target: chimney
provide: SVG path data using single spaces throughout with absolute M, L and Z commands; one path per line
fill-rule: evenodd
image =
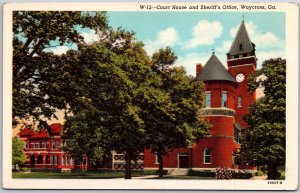
M 201 72 L 203 67 L 202 64 L 198 63 L 200 64 L 196 64 L 196 78 Z

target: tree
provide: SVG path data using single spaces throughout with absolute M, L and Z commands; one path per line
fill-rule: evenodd
M 67 72 L 73 72 L 69 79 L 65 80 L 70 85 L 74 85 L 73 96 L 75 103 L 72 104 L 72 118 L 67 118 L 66 127 L 66 135 L 74 140 L 75 144 L 81 141 L 86 142 L 84 146 L 74 148 L 80 148 L 81 154 L 89 151 L 93 149 L 95 130 L 99 129 L 98 143 L 95 147 L 100 147 L 105 151 L 111 150 L 124 152 L 126 158 L 125 179 L 131 179 L 131 162 L 143 148 L 144 144 L 144 126 L 143 121 L 140 117 L 141 109 L 139 105 L 139 99 L 143 94 L 143 85 L 150 73 L 150 61 L 143 48 L 143 44 L 135 40 L 133 33 L 118 29 L 116 30 L 110 30 L 105 37 L 101 37 L 101 40 L 90 45 L 79 45 L 78 51 L 69 51 L 66 56 L 65 65 L 68 69 Z M 72 78 L 76 74 L 76 79 Z
M 12 163 L 14 166 L 15 171 L 18 165 L 19 166 L 25 163 L 26 159 L 26 154 L 24 150 L 24 142 L 23 142 L 16 136 L 12 138 Z
M 247 129 L 243 130 L 242 134 L 241 155 L 243 159 L 244 159 L 250 164 L 261 166 L 267 165 L 268 175 L 268 179 L 276 179 L 277 170 L 279 166 L 285 166 L 286 138 L 285 139 L 286 128 L 286 60 L 279 58 L 277 59 L 271 59 L 264 62 L 261 69 L 256 71 L 249 79 L 248 86 L 252 92 L 259 86 L 264 87 L 264 92 L 265 96 L 249 107 L 249 113 L 245 118 L 248 125 Z M 259 78 L 264 75 L 267 78 Z
M 107 24 L 106 17 L 104 12 L 92 12 L 46 11 L 15 11 L 13 14 L 13 33 L 14 31 L 13 49 L 13 124 L 18 124 L 18 119 L 27 119 L 32 118 L 39 122 L 39 127 L 50 129 L 45 120 L 52 117 L 57 109 L 65 109 L 73 100 L 73 93 L 68 91 L 71 90 L 70 85 L 65 84 L 65 76 L 71 73 L 64 68 L 62 58 L 51 53 L 45 51 L 46 48 L 83 43 L 84 37 L 79 33 L 78 29 L 83 28 L 89 28 L 95 30 L 95 32 L 104 32 L 107 28 Z
M 88 161 L 90 168 L 92 160 L 95 162 L 102 158 L 103 150 L 101 146 L 101 128 L 98 124 L 98 118 L 94 111 L 90 109 L 84 109 L 75 115 L 77 116 L 66 116 L 66 119 L 63 131 L 63 137 L 67 144 L 63 146 L 63 150 L 80 160 L 83 160 L 84 157 L 86 157 Z
M 145 94 L 145 103 L 143 108 L 146 132 L 146 146 L 151 148 L 152 153 L 156 153 L 158 157 L 159 167 L 159 176 L 163 178 L 163 157 L 176 148 L 188 147 L 192 147 L 195 142 L 206 134 L 207 134 L 208 126 L 207 122 L 200 118 L 199 110 L 202 106 L 203 100 L 204 87 L 202 83 L 193 81 L 195 80 L 191 77 L 187 76 L 185 70 L 181 67 L 174 67 L 173 65 L 177 58 L 170 47 L 166 47 L 165 49 L 161 49 L 152 56 L 152 68 L 154 75 L 153 82 Z

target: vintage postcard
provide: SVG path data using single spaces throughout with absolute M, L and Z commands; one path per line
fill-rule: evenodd
M 296 3 L 243 3 L 133 2 L 129 3 L 10 3 L 4 4 L 3 36 L 3 187 L 7 189 L 138 189 L 181 190 L 293 190 L 298 189 L 298 110 L 299 36 L 299 9 Z

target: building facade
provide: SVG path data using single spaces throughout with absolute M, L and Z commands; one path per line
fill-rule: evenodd
M 65 143 L 61 137 L 61 133 L 62 125 L 58 123 L 54 124 L 50 125 L 51 131 L 51 135 L 44 129 L 38 132 L 32 130 L 28 128 L 21 130 L 18 134 L 21 140 L 25 143 L 25 147 L 24 147 L 26 154 L 27 159 L 24 165 L 25 167 L 34 168 L 48 168 L 55 169 L 68 170 L 77 168 L 82 169 L 87 169 L 88 165 L 88 161 L 85 157 L 83 160 L 79 160 L 72 157 L 63 151 L 61 147 Z
M 255 102 L 256 98 L 255 92 L 249 93 L 247 86 L 247 77 L 256 70 L 256 65 L 255 44 L 252 43 L 248 35 L 244 22 L 242 21 L 235 38 L 227 55 L 227 70 L 225 67 L 213 52 L 211 56 L 203 67 L 200 63 L 196 67 L 196 80 L 203 82 L 206 90 L 205 95 L 205 107 L 200 110 L 201 116 L 208 120 L 212 126 L 209 135 L 201 139 L 195 144 L 193 148 L 182 148 L 176 149 L 164 157 L 164 168 L 185 168 L 212 169 L 220 167 L 224 167 L 236 169 L 255 169 L 255 167 L 249 166 L 241 161 L 238 161 L 236 155 L 239 151 L 240 146 L 239 135 L 240 131 L 247 128 L 247 125 L 243 118 L 248 112 L 249 105 Z M 144 168 L 158 168 L 157 156 L 152 153 L 150 149 L 146 149 L 144 153 Z

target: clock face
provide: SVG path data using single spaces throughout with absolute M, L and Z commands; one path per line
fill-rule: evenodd
M 236 80 L 237 82 L 241 82 L 244 81 L 245 77 L 246 76 L 242 73 L 240 73 L 236 75 Z

